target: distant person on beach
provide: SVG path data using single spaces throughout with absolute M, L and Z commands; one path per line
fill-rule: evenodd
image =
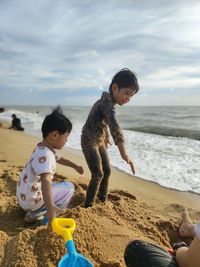
M 122 69 L 114 76 L 109 87 L 109 92 L 103 92 L 101 98 L 94 104 L 82 129 L 81 142 L 82 150 L 86 159 L 89 168 L 91 172 L 91 177 L 86 196 L 85 207 L 89 207 L 93 205 L 97 194 L 100 201 L 105 202 L 107 197 L 109 178 L 111 171 L 108 154 L 107 152 L 108 144 L 110 144 L 109 134 L 109 130 L 114 141 L 118 148 L 121 156 L 131 167 L 133 174 L 135 173 L 135 168 L 133 162 L 129 157 L 125 149 L 123 133 L 118 123 L 115 112 L 115 105 L 119 105 L 121 106 L 127 104 L 138 91 L 139 87 L 137 79 L 134 73 L 128 69 Z
M 11 128 L 15 130 L 24 131 L 24 129 L 21 125 L 21 120 L 18 118 L 17 117 L 15 114 L 12 114 L 12 124 L 10 128 Z
M 141 240 L 135 240 L 128 244 L 125 250 L 124 257 L 125 262 L 127 267 L 200 267 L 200 224 L 194 225 L 191 220 L 186 210 L 182 215 L 182 223 L 179 229 L 179 235 L 182 237 L 189 237 L 194 238 L 192 242 L 189 247 L 183 242 L 179 242 L 172 245 L 174 250 L 172 255 L 166 251 L 158 246 L 151 244 Z
M 71 167 L 81 174 L 84 172 L 82 167 L 64 158 L 57 155 L 55 149 L 61 149 L 65 144 L 72 129 L 72 125 L 69 119 L 65 117 L 60 107 L 56 107 L 51 114 L 46 116 L 42 125 L 42 131 L 43 139 L 37 146 L 30 157 L 21 174 L 17 187 L 17 196 L 20 207 L 26 212 L 25 219 L 26 222 L 34 222 L 37 220 L 43 220 L 45 212 L 50 228 L 52 219 L 62 213 L 68 205 L 74 192 L 74 185 L 70 182 L 65 182 L 53 183 L 52 181 L 56 168 L 56 162 L 57 162 L 63 165 Z

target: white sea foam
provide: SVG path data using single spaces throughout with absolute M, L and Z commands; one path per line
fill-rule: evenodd
M 134 160 L 137 170 L 137 175 L 145 179 L 156 182 L 164 187 L 187 191 L 191 191 L 200 193 L 200 142 L 186 138 L 166 137 L 157 135 L 140 133 L 137 132 L 125 131 L 125 135 L 127 150 L 129 154 Z M 111 148 L 110 152 L 112 159 L 112 164 L 127 173 L 131 173 L 129 166 L 121 160 L 116 148 Z

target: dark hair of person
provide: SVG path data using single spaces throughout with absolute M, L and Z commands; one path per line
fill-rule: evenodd
M 129 88 L 131 87 L 134 91 L 136 94 L 139 90 L 139 85 L 136 76 L 131 70 L 127 68 L 124 68 L 119 71 L 119 72 L 115 74 L 109 87 L 109 91 L 112 95 L 112 85 L 116 83 L 118 85 L 119 89 L 125 88 Z
M 44 120 L 42 126 L 42 132 L 43 138 L 45 138 L 49 135 L 48 134 L 54 131 L 58 131 L 60 133 L 58 134 L 63 134 L 67 132 L 70 133 L 72 129 L 72 124 L 70 120 L 64 115 L 60 106 L 58 106 L 53 110 L 51 114 L 47 115 Z
M 137 255 L 136 255 L 137 253 L 135 247 L 135 242 L 137 242 L 137 240 L 135 241 L 133 241 L 128 244 L 124 252 L 124 260 L 126 264 L 127 267 L 131 267 L 134 263 L 134 259 L 135 260 L 137 259 Z

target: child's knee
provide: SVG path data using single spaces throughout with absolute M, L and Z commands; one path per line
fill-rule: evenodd
M 104 175 L 105 177 L 109 177 L 111 173 L 111 169 L 112 168 L 108 167 L 104 169 Z
M 65 190 L 67 193 L 68 194 L 73 195 L 75 190 L 75 187 L 73 183 L 71 182 L 65 182 Z
M 96 170 L 96 171 L 92 173 L 92 178 L 94 182 L 100 183 L 103 177 L 103 172 L 100 170 Z

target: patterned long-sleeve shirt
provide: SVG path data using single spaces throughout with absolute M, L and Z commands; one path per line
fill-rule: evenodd
M 120 142 L 124 142 L 124 139 L 122 131 L 119 125 L 116 117 L 115 108 L 115 102 L 113 98 L 109 93 L 105 92 L 103 92 L 101 97 L 93 106 L 83 127 L 82 131 L 82 135 L 83 137 L 87 137 L 90 141 L 96 143 L 100 142 L 104 138 L 107 127 L 108 126 L 111 134 L 116 145 Z

